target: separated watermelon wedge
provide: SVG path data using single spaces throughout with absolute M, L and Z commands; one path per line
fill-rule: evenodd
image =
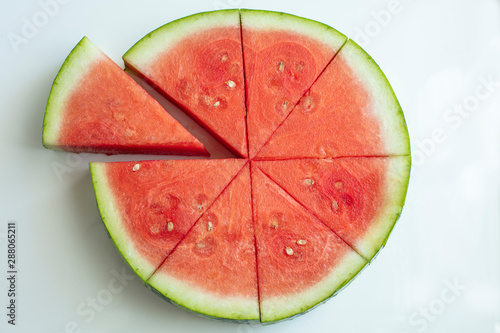
M 168 99 L 178 106 L 216 138 L 238 157 L 247 157 L 247 152 L 245 96 L 243 61 L 240 27 L 239 10 L 227 10 L 196 14 L 169 23 L 148 34 L 138 42 L 123 56 L 126 66 L 142 77 Z
M 43 145 L 48 148 L 77 152 L 116 154 L 134 153 L 176 155 L 196 155 L 205 156 L 209 155 L 204 146 L 168 113 L 138 84 L 88 39 L 84 37 L 71 52 L 65 61 L 55 79 L 47 103 L 43 127 Z

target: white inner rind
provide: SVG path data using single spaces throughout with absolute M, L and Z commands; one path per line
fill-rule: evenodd
M 265 299 L 261 299 L 261 321 L 266 322 L 280 320 L 303 312 L 310 309 L 316 305 L 326 301 L 329 297 L 334 296 L 336 292 L 354 277 L 368 262 L 355 252 L 350 250 L 338 265 L 332 268 L 331 272 L 322 280 L 317 284 L 302 292 L 288 295 L 277 296 Z
M 123 58 L 126 63 L 136 68 L 140 68 L 143 75 L 148 75 L 148 69 L 162 53 L 170 49 L 175 48 L 176 44 L 192 35 L 202 31 L 214 28 L 226 28 L 234 27 L 239 29 L 240 25 L 239 14 L 239 10 L 223 10 L 211 12 L 195 14 L 169 23 L 153 31 L 140 40 L 131 48 L 126 52 Z
M 384 245 L 402 211 L 404 205 L 410 172 L 411 162 L 411 157 L 407 156 L 395 157 L 388 158 L 388 163 L 384 181 L 385 187 L 382 191 L 385 195 L 381 206 L 378 210 L 378 214 L 374 217 L 370 227 L 357 242 L 353 245 L 366 259 L 371 260 L 375 255 Z
M 87 37 L 84 37 L 74 48 L 65 60 L 54 81 L 48 100 L 44 118 L 43 131 L 43 145 L 48 148 L 57 148 L 59 141 L 60 128 L 66 104 L 72 93 L 74 88 L 79 86 L 81 80 L 85 77 L 92 67 L 93 64 L 106 57 Z
M 354 41 L 348 40 L 337 56 L 351 68 L 356 77 L 366 89 L 372 104 L 371 110 L 381 126 L 380 132 L 384 140 L 387 155 L 410 155 L 410 146 L 407 127 L 400 105 L 386 77 L 374 60 L 359 46 Z
M 134 247 L 135 241 L 128 236 L 130 232 L 125 229 L 122 215 L 114 197 L 113 192 L 108 183 L 106 172 L 106 163 L 100 162 L 90 163 L 90 169 L 98 207 L 103 221 L 116 247 L 131 267 L 141 279 L 146 280 L 151 276 L 157 267 L 150 264 L 149 261 L 145 260 L 138 250 Z
M 204 315 L 236 320 L 259 320 L 259 306 L 256 298 L 249 297 L 219 296 L 204 289 L 199 288 L 193 285 L 175 278 L 160 270 L 147 281 L 149 285 L 174 302 L 186 308 Z M 201 276 L 204 273 L 200 272 Z
M 241 9 L 241 19 L 243 27 L 257 30 L 280 31 L 293 32 L 299 34 L 305 35 L 324 44 L 328 47 L 334 50 L 338 50 L 346 42 L 347 37 L 332 27 L 316 21 L 300 17 L 284 13 L 256 10 Z

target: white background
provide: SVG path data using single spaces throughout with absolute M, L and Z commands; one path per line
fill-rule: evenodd
M 261 1 L 230 0 L 180 1 L 133 1 L 61 0 L 49 15 L 43 14 L 48 8 L 37 0 L 2 1 L 0 8 L 0 57 L 2 68 L 0 83 L 0 270 L 0 332 L 340 332 L 402 333 L 429 332 L 463 332 L 500 333 L 500 219 L 499 215 L 500 91 L 500 2 L 496 0 L 461 1 L 457 0 Z M 52 82 L 65 57 L 85 34 L 116 62 L 123 66 L 121 55 L 145 34 L 169 21 L 197 12 L 230 7 L 259 8 L 290 12 L 329 24 L 358 41 L 376 60 L 389 78 L 404 110 L 411 137 L 414 160 L 406 207 L 386 247 L 372 264 L 346 289 L 325 304 L 294 320 L 269 326 L 232 324 L 200 318 L 168 304 L 144 287 L 138 278 L 110 287 L 117 274 L 132 274 L 106 235 L 95 202 L 87 162 L 93 160 L 117 160 L 106 156 L 74 155 L 44 149 L 41 144 L 43 113 Z M 18 224 L 18 314 L 16 326 L 7 325 L 6 226 L 10 220 Z M 15 35 L 27 39 L 17 46 L 8 40 Z M 27 21 L 39 24 L 37 31 L 23 29 Z M 97 297 L 97 311 L 91 310 L 90 300 Z

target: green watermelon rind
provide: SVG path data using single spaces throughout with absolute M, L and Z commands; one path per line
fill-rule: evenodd
M 383 206 L 383 211 L 378 214 L 374 219 L 375 221 L 369 231 L 362 237 L 360 241 L 353 245 L 361 255 L 371 262 L 385 246 L 396 224 L 399 219 L 405 204 L 411 169 L 411 156 L 394 156 L 390 158 L 389 169 L 386 174 L 388 177 L 385 182 L 386 183 L 385 196 L 385 203 Z
M 255 311 L 255 305 L 252 300 L 245 301 L 239 298 L 229 299 L 226 297 L 223 299 L 207 292 L 190 285 L 171 276 L 163 274 L 157 278 L 155 274 L 146 282 L 148 287 L 159 296 L 174 305 L 180 308 L 185 309 L 200 316 L 217 320 L 232 322 L 244 323 L 259 322 L 260 316 L 259 310 Z
M 411 155 L 409 134 L 404 115 L 398 100 L 386 76 L 372 57 L 362 48 L 352 40 L 350 38 L 342 48 L 337 55 L 343 61 L 348 65 L 355 75 L 364 85 L 369 93 L 373 104 L 374 115 L 379 121 L 382 127 L 379 132 L 384 136 L 386 155 L 396 156 Z
M 58 143 L 64 107 L 74 88 L 78 86 L 81 78 L 83 78 L 94 63 L 105 56 L 87 37 L 83 37 L 66 58 L 57 75 L 54 81 L 49 95 L 44 117 L 43 125 L 42 142 L 43 146 L 49 149 L 60 149 Z
M 124 224 L 118 206 L 108 182 L 106 174 L 106 163 L 100 162 L 89 163 L 93 186 L 99 211 L 107 231 L 115 246 L 133 271 L 145 282 L 153 274 L 157 267 L 151 264 L 146 260 L 142 259 L 142 255 L 134 247 L 135 242 L 128 237 L 129 232 L 124 229 Z
M 246 9 L 240 9 L 242 23 L 245 27 L 258 30 L 283 31 L 293 32 L 306 36 L 322 43 L 334 50 L 340 50 L 347 40 L 346 36 L 337 30 L 323 23 L 291 14 L 273 11 Z
M 176 46 L 177 43 L 190 35 L 195 34 L 200 30 L 218 27 L 227 27 L 231 25 L 227 22 L 237 22 L 239 29 L 239 11 L 236 9 L 223 10 L 207 12 L 202 12 L 181 18 L 168 23 L 152 31 L 137 42 L 122 56 L 127 66 L 134 68 L 148 68 L 160 54 L 169 50 Z M 234 16 L 238 16 L 237 21 Z

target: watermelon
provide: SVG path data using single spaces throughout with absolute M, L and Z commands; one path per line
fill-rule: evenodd
M 319 220 L 266 176 L 258 168 L 252 167 L 252 188 L 258 260 L 258 269 L 261 312 L 261 322 L 268 322 L 288 318 L 308 310 L 332 296 L 358 273 L 368 262 L 364 259 Z
M 251 203 L 250 178 L 250 170 L 247 164 L 207 211 L 196 223 L 192 230 L 184 239 L 147 282 L 150 287 L 171 301 L 198 313 L 226 319 L 252 321 L 259 319 L 259 307 L 255 250 Z
M 123 56 L 126 66 L 142 77 L 167 98 L 182 109 L 222 143 L 238 157 L 247 157 L 245 94 L 243 62 L 239 14 L 238 9 L 197 14 L 171 22 L 150 33 L 138 42 Z
M 372 58 L 354 42 L 332 28 L 320 23 L 288 14 L 253 10 L 224 10 L 192 15 L 164 25 L 137 42 L 123 57 L 127 66 L 198 122 L 239 158 L 192 160 L 167 160 L 91 163 L 90 167 L 99 210 L 107 230 L 120 253 L 147 286 L 170 302 L 202 315 L 226 320 L 276 322 L 304 313 L 338 293 L 368 264 L 385 244 L 403 208 L 409 179 L 411 160 L 407 128 L 401 108 L 387 79 Z M 88 46 L 72 52 L 57 78 L 48 105 L 58 105 L 57 111 L 47 112 L 44 136 L 49 133 L 74 137 L 64 126 L 85 129 L 101 149 L 112 147 L 102 143 L 105 130 L 91 131 L 96 128 L 111 128 L 107 137 L 116 139 L 113 147 L 131 145 L 120 136 L 132 125 L 150 127 L 150 134 L 165 128 L 155 117 L 169 117 L 165 110 L 146 107 L 147 111 L 129 112 L 125 118 L 116 117 L 115 103 L 125 110 L 138 110 L 138 91 L 128 76 L 97 49 Z M 185 135 L 174 131 L 172 145 Z M 97 113 L 95 105 L 103 106 L 98 117 L 86 120 Z M 192 149 L 183 146 L 178 154 L 189 154 Z M 116 78 L 111 85 L 102 72 Z M 108 83 L 96 94 L 100 81 Z M 151 105 L 156 103 L 148 97 L 142 97 Z
M 249 151 L 249 156 L 253 158 L 278 126 L 287 116 L 301 97 L 309 88 L 346 41 L 346 37 L 334 29 L 321 23 L 288 14 L 255 10 L 241 10 L 242 35 L 247 89 L 247 108 L 248 116 L 247 120 Z
M 140 86 L 88 39 L 84 37 L 71 52 L 62 66 L 53 84 L 47 103 L 43 127 L 43 145 L 47 148 L 57 149 L 80 153 L 84 152 L 114 154 L 138 153 L 188 155 L 209 155 L 204 146 L 174 119 Z
M 372 58 L 353 41 L 349 40 L 292 112 L 258 154 L 258 159 L 308 158 L 317 158 L 347 156 L 387 156 L 410 155 L 410 148 L 407 128 L 402 111 L 392 89 L 385 76 Z
M 98 206 L 107 229 L 117 248 L 131 267 L 142 279 L 147 280 L 192 227 L 195 222 L 208 208 L 245 164 L 244 160 L 230 159 L 214 160 L 149 161 L 131 162 L 91 163 L 90 168 Z

